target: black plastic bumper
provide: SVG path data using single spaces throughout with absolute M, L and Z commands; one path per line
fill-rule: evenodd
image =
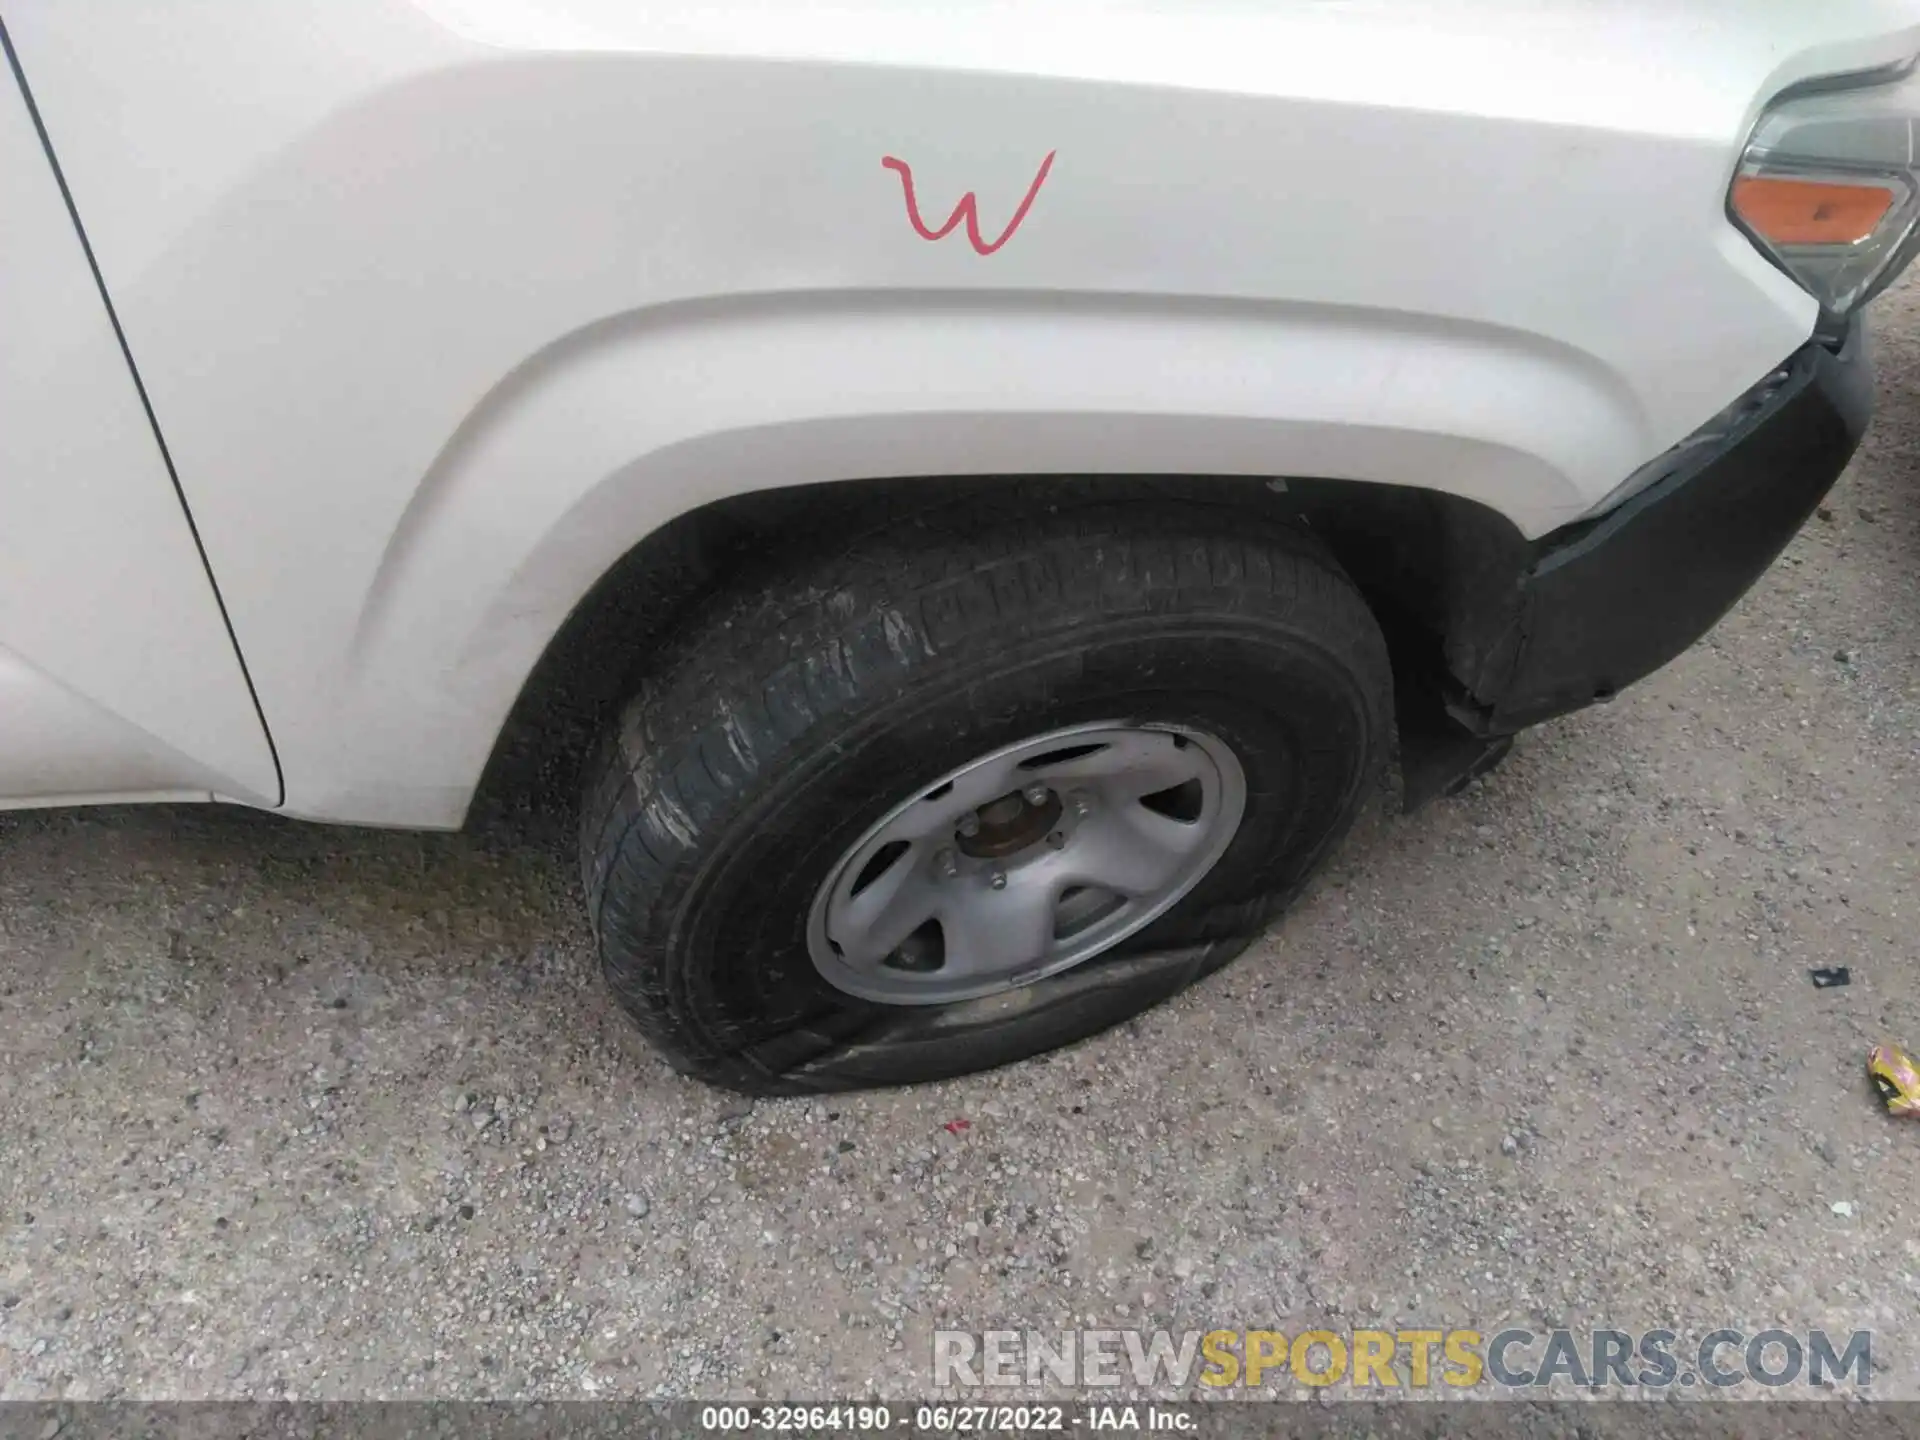
M 1499 662 L 1482 670 L 1472 694 L 1473 729 L 1499 735 L 1606 698 L 1669 661 L 1705 634 L 1767 568 L 1813 511 L 1849 460 L 1871 417 L 1872 378 L 1865 337 L 1856 319 L 1837 351 L 1824 342 L 1809 343 L 1787 363 L 1788 378 L 1716 446 L 1690 454 L 1678 468 L 1606 514 L 1552 533 L 1535 543 L 1505 635 L 1481 651 Z

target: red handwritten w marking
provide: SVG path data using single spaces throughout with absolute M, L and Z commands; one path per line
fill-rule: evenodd
M 908 163 L 890 156 L 882 158 L 883 167 L 898 172 L 901 178 L 908 220 L 915 231 L 925 240 L 936 241 L 945 237 L 964 221 L 968 240 L 977 253 L 984 256 L 994 253 L 1011 239 L 1026 217 L 1048 175 L 1056 153 L 1050 151 L 1041 164 L 1023 199 L 1004 231 L 990 244 L 984 240 L 979 226 L 975 191 L 966 192 L 944 224 L 937 230 L 929 229 L 922 218 L 917 202 L 911 169 Z

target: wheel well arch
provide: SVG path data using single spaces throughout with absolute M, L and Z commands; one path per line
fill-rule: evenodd
M 1231 503 L 1324 500 L 1305 479 L 1276 501 L 1267 476 L 1337 477 L 1354 500 L 1334 539 L 1381 530 L 1432 538 L 1437 513 L 1475 517 L 1440 533 L 1507 534 L 1478 510 L 1401 493 L 1444 489 L 1499 512 L 1525 535 L 1542 535 L 1585 511 L 1645 450 L 1645 417 L 1601 362 L 1541 337 L 1437 318 L 1335 308 L 1085 297 L 987 296 L 853 305 L 843 295 L 767 307 L 729 304 L 607 322 L 541 354 L 474 410 L 430 460 L 384 532 L 377 560 L 336 578 L 329 644 L 304 667 L 278 656 L 281 692 L 305 698 L 275 725 L 289 768 L 289 813 L 365 823 L 462 824 L 520 692 L 542 656 L 602 576 L 647 571 L 630 549 L 699 576 L 741 528 L 784 546 L 794 537 L 763 518 L 846 508 L 869 516 L 942 485 L 1001 485 L 994 477 L 1081 476 L 1108 488 L 1144 475 Z M 678 588 L 649 580 L 620 652 L 678 602 Z M 1420 575 L 1434 566 L 1412 537 L 1401 546 Z
M 1471 689 L 1512 657 L 1502 652 L 1531 546 L 1511 520 L 1483 503 L 1443 491 L 1367 481 L 1290 477 L 1191 475 L 995 475 L 862 479 L 753 491 L 714 500 L 685 511 L 635 544 L 587 591 L 549 641 L 515 697 L 475 791 L 470 817 L 481 824 L 506 813 L 544 815 L 562 825 L 573 803 L 574 779 L 615 709 L 641 684 L 677 626 L 711 600 L 775 564 L 787 568 L 850 546 L 906 517 L 949 507 L 977 514 L 982 497 L 992 495 L 996 515 L 1040 518 L 1064 504 L 1135 499 L 1248 509 L 1286 516 L 1324 542 L 1366 598 L 1388 637 L 1398 692 Z

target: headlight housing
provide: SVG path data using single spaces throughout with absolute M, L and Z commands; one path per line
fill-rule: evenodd
M 1829 314 L 1843 316 L 1868 301 L 1898 275 L 1920 244 L 1920 83 L 1911 60 L 1900 67 L 1798 86 L 1770 105 L 1754 127 L 1727 200 L 1732 218 L 1771 259 L 1814 296 Z

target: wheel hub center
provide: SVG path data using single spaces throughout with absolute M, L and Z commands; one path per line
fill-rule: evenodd
M 1016 790 L 987 803 L 962 817 L 956 832 L 956 844 L 963 854 L 980 859 L 1004 859 L 1043 841 L 1063 815 L 1059 794 L 1047 789 L 1042 799 L 1035 804 L 1025 792 Z

